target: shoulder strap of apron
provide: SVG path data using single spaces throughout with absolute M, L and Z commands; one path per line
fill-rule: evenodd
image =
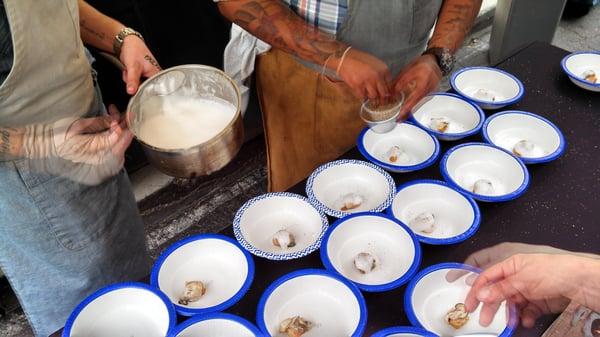
M 85 115 L 93 103 L 94 95 L 91 71 L 80 36 L 79 23 L 79 12 L 77 0 L 3 0 L 11 30 L 14 55 L 13 65 L 10 73 L 0 88 L 0 125 L 4 127 L 43 123 L 49 123 L 62 118 Z

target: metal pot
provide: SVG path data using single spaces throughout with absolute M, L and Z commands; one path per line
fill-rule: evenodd
M 129 101 L 126 117 L 127 125 L 141 144 L 150 163 L 165 174 L 175 177 L 188 178 L 209 175 L 227 165 L 238 154 L 244 139 L 244 130 L 241 112 L 241 98 L 239 89 L 235 82 L 221 70 L 209 66 L 199 65 L 181 65 L 161 71 L 143 83 L 135 96 Z M 186 149 L 162 149 L 148 144 L 139 137 L 140 126 L 145 119 L 157 113 L 148 107 L 144 107 L 144 103 L 154 96 L 166 96 L 169 95 L 181 95 L 207 98 L 214 97 L 222 99 L 234 105 L 237 110 L 233 119 L 222 131 L 212 138 L 205 142 Z

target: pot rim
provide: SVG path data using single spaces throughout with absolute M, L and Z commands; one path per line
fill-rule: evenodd
M 241 116 L 241 94 L 238 85 L 230 76 L 220 69 L 211 66 L 198 64 L 184 64 L 165 69 L 155 74 L 142 83 L 137 92 L 128 102 L 125 118 L 128 129 L 132 132 L 136 140 L 142 144 L 143 146 L 158 152 L 167 153 L 192 153 L 218 140 L 231 129 Z M 237 109 L 235 114 L 231 121 L 219 133 L 209 140 L 186 149 L 164 149 L 153 146 L 143 141 L 137 134 L 134 128 L 132 128 L 131 115 L 131 108 L 134 101 L 142 90 L 154 79 L 168 72 L 179 69 L 199 69 L 215 71 L 221 75 L 232 84 L 236 94 L 237 102 Z

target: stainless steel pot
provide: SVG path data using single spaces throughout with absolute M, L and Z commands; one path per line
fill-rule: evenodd
M 209 175 L 227 165 L 238 154 L 244 139 L 244 131 L 241 110 L 241 98 L 239 89 L 234 81 L 221 70 L 209 66 L 199 65 L 182 65 L 161 71 L 143 83 L 138 92 L 130 101 L 127 110 L 126 119 L 128 126 L 142 146 L 150 163 L 165 174 L 175 177 L 188 178 Z M 179 95 L 208 98 L 213 97 L 222 99 L 234 105 L 237 110 L 233 119 L 219 134 L 207 141 L 187 149 L 162 149 L 148 144 L 139 137 L 139 128 L 143 121 L 154 114 L 159 113 L 144 105 L 152 96 L 166 96 L 169 95 Z

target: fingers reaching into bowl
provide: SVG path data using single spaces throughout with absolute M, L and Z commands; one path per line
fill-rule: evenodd
M 418 58 L 408 65 L 397 77 L 394 84 L 394 90 L 396 94 L 406 94 L 406 101 L 402 108 L 398 118 L 401 122 L 408 117 L 413 107 L 424 97 L 437 89 L 442 78 L 442 74 L 440 69 L 434 56 L 430 55 L 423 55 Z
M 592 305 L 592 310 L 595 303 L 600 303 L 600 299 L 586 298 L 581 298 L 581 288 L 585 286 L 585 270 L 592 270 L 594 264 L 599 265 L 598 260 L 582 256 L 569 254 L 533 254 L 516 254 L 490 267 L 480 274 L 469 292 L 465 302 L 468 310 L 472 312 L 482 303 L 480 323 L 483 327 L 489 325 L 498 311 L 499 304 L 505 301 L 509 301 L 517 307 L 522 325 L 529 328 L 534 326 L 536 320 L 544 314 L 557 313 L 563 311 L 571 300 Z

